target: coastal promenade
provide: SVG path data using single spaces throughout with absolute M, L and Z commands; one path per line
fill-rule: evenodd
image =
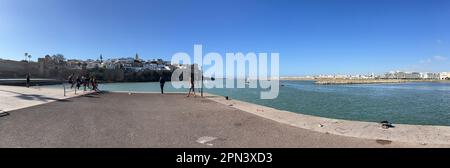
M 449 147 L 445 145 L 422 144 L 350 137 L 320 132 L 313 130 L 305 129 L 263 117 L 238 109 L 239 105 L 235 100 L 233 105 L 220 103 L 222 97 L 210 95 L 205 98 L 188 98 L 183 94 L 168 94 L 162 95 L 158 94 L 128 93 L 95 93 L 71 98 L 62 101 L 54 101 L 36 106 L 10 111 L 10 116 L 0 117 L 0 147 L 196 147 L 253 147 L 257 148 L 264 147 Z

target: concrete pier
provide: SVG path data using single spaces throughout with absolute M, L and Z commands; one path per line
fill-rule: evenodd
M 51 98 L 51 91 L 45 96 L 25 96 L 27 101 L 40 102 L 40 105 L 23 108 L 31 104 L 17 103 L 17 99 L 22 99 L 20 94 L 2 91 L 0 95 L 10 94 L 10 102 L 14 101 L 21 107 L 15 110 L 9 111 L 10 115 L 0 118 L 0 147 L 196 147 L 253 147 L 257 148 L 264 147 L 449 147 L 449 145 L 441 144 L 422 144 L 410 142 L 402 142 L 380 139 L 361 138 L 338 135 L 312 129 L 301 128 L 295 125 L 278 121 L 274 118 L 270 118 L 245 111 L 239 109 L 240 104 L 233 100 L 221 104 L 223 98 L 210 95 L 206 98 L 189 98 L 184 94 L 177 94 L 111 93 L 90 94 L 61 100 L 57 93 Z M 275 114 L 267 110 L 257 112 L 270 115 Z M 325 122 L 323 127 L 330 128 Z M 286 117 L 282 113 L 279 118 Z M 3 100 L 1 105 L 5 108 Z M 0 90 L 5 90 L 4 85 Z M 297 119 L 293 118 L 292 123 Z M 234 103 L 233 105 L 225 103 Z

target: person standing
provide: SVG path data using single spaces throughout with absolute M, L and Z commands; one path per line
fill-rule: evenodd
M 26 87 L 29 88 L 30 86 L 30 76 L 31 76 L 29 72 L 26 76 Z
M 76 80 L 76 89 L 79 90 L 80 90 L 81 83 L 81 79 L 79 75 Z
M 71 89 L 73 89 L 74 85 L 74 74 L 72 73 L 68 78 L 68 83 L 71 85 Z
M 91 88 L 90 87 L 91 80 L 89 75 L 90 74 L 86 75 L 86 79 L 85 80 L 87 88 Z
M 195 97 L 196 97 L 195 90 L 195 74 L 194 70 L 195 72 L 194 64 L 192 64 L 191 67 L 190 82 L 191 86 L 188 93 L 187 97 L 189 97 L 191 93 L 191 91 L 193 92 L 194 96 Z
M 86 91 L 87 84 L 86 79 L 87 78 L 83 75 L 81 79 L 81 82 L 84 88 L 83 90 Z
M 95 82 L 94 84 L 95 80 L 94 82 L 94 77 L 93 75 L 90 79 L 91 86 L 92 86 L 91 90 L 92 92 L 95 88 Z
M 92 77 L 91 79 L 92 83 L 91 81 L 92 89 L 93 91 L 98 92 L 99 91 L 98 86 L 98 85 L 97 81 L 95 77 Z
M 163 76 L 161 76 L 159 80 L 160 84 L 161 92 L 161 94 L 164 94 L 164 86 L 166 81 L 165 80 Z

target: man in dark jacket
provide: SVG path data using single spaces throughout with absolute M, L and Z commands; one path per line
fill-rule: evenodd
M 31 76 L 29 72 L 26 76 L 26 87 L 29 88 L 30 86 L 30 76 Z
M 161 92 L 161 94 L 164 94 L 164 86 L 166 81 L 165 80 L 162 76 L 161 76 L 159 80 L 160 84 Z

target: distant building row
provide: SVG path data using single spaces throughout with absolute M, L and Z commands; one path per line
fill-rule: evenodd
M 431 73 L 425 72 L 408 72 L 396 71 L 392 71 L 386 73 L 382 75 L 369 74 L 367 75 L 321 75 L 313 76 L 313 78 L 321 78 L 352 79 L 417 79 L 438 80 L 449 80 L 450 78 L 450 72 Z
M 450 79 L 450 72 L 431 73 L 421 72 L 406 72 L 396 71 L 394 72 L 390 72 L 383 74 L 385 75 L 380 78 L 391 79 L 422 79 L 441 80 L 446 80 Z
M 340 79 L 338 78 L 345 79 L 372 79 L 376 78 L 375 74 L 371 73 L 373 74 L 361 75 L 362 74 L 356 75 L 344 75 L 340 74 L 334 75 L 318 75 L 312 77 L 314 78 L 336 78 Z

